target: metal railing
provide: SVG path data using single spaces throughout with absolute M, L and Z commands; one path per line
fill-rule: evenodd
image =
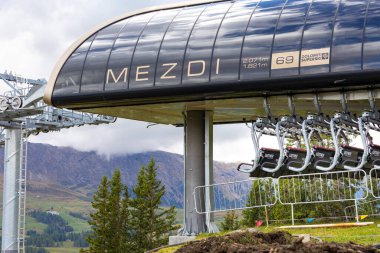
M 344 212 L 346 221 L 349 221 L 350 218 L 354 218 L 357 221 L 359 221 L 361 217 L 360 213 L 361 214 L 365 216 L 373 217 L 376 216 L 380 216 L 380 200 L 370 200 L 372 201 L 367 201 L 361 202 L 355 201 L 354 205 L 347 206 L 344 208 Z
M 276 182 L 278 180 L 271 178 L 254 178 L 251 179 L 233 182 L 229 182 L 195 187 L 194 191 L 195 207 L 196 212 L 200 214 L 207 213 L 222 212 L 232 210 L 238 210 L 250 208 L 255 208 L 275 205 L 277 203 Z M 210 201 L 204 201 L 209 195 Z
M 359 199 L 365 199 L 368 194 L 367 174 L 362 170 L 353 170 L 351 171 L 344 171 L 304 174 L 283 176 L 279 177 L 278 184 L 278 198 L 280 203 L 285 204 L 323 203 L 325 202 L 344 201 Z
M 374 197 L 380 199 L 380 168 L 373 168 L 369 173 L 370 177 L 368 178 L 370 178 L 371 192 L 373 196 Z
M 356 202 L 368 198 L 370 189 L 368 183 L 368 178 L 370 178 L 372 187 L 377 186 L 372 190 L 374 195 L 378 192 L 378 179 L 379 171 L 371 170 L 372 175 L 369 177 L 364 170 L 346 170 L 340 171 L 282 176 L 277 179 L 268 177 L 264 178 L 253 178 L 245 180 L 208 185 L 195 187 L 193 193 L 195 201 L 195 211 L 201 214 L 239 210 L 272 206 L 278 203 L 285 205 L 290 205 L 293 213 L 294 205 L 302 204 L 352 201 Z

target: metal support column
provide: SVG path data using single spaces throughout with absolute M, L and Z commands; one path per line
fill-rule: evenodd
M 18 194 L 19 188 L 18 182 L 21 157 L 21 129 L 6 129 L 5 137 L 6 136 L 4 155 L 4 168 L 3 201 L 2 236 L 2 253 L 14 253 L 18 252 L 18 226 L 19 204 L 19 198 Z
M 213 112 L 197 111 L 189 111 L 186 113 L 185 136 L 185 188 L 184 195 L 185 226 L 183 232 L 184 235 L 196 235 L 203 232 L 213 232 L 218 229 L 213 224 L 213 215 L 198 214 L 195 210 L 195 203 L 193 193 L 195 187 L 199 186 L 208 185 L 213 183 L 213 157 L 212 153 L 213 137 Z M 209 191 L 205 193 L 204 199 L 199 202 L 201 210 L 209 210 L 212 208 L 213 204 L 211 200 L 213 197 L 213 193 Z

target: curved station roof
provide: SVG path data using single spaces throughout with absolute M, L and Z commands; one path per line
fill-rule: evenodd
M 362 109 L 368 101 L 364 90 L 380 80 L 380 1 L 374 0 L 238 0 L 234 1 L 193 1 L 186 4 L 167 6 L 130 13 L 100 26 L 77 41 L 63 56 L 53 72 L 44 97 L 46 102 L 57 106 L 134 119 L 162 123 L 179 124 L 183 122 L 183 110 L 213 110 L 215 123 L 240 121 L 264 114 L 262 95 L 269 95 L 272 110 L 283 113 L 286 103 L 286 94 L 292 93 L 301 110 L 312 111 L 312 92 L 328 92 L 320 95 L 326 110 L 336 110 L 339 105 L 339 97 L 336 92 L 343 88 L 348 91 L 348 99 L 353 101 L 353 107 Z M 356 88 L 364 91 L 357 93 Z

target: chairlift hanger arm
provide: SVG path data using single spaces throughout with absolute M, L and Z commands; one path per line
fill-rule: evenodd
M 313 117 L 308 116 L 302 123 L 302 133 L 303 139 L 305 143 L 306 149 L 306 154 L 303 165 L 299 168 L 295 167 L 290 164 L 287 165 L 287 168 L 292 171 L 297 172 L 301 172 L 305 170 L 310 164 L 313 156 L 312 151 L 310 146 L 311 144 L 311 138 L 314 132 L 314 129 L 310 129 L 309 134 L 308 131 L 309 126 L 313 123 Z
M 274 173 L 278 171 L 282 166 L 285 158 L 284 143 L 284 136 L 282 132 L 282 126 L 285 122 L 284 123 L 285 119 L 284 118 L 276 123 L 276 137 L 279 148 L 279 152 L 280 152 L 278 160 L 276 167 L 272 169 L 268 167 L 267 168 L 264 163 L 262 166 L 262 170 L 269 173 Z
M 325 166 L 318 165 L 318 161 L 315 165 L 316 169 L 323 171 L 329 171 L 335 168 L 335 167 L 338 163 L 340 155 L 340 149 L 338 141 L 338 136 L 340 135 L 341 129 L 337 129 L 336 125 L 339 120 L 339 115 L 336 115 L 335 117 L 330 120 L 330 133 L 333 140 L 334 148 L 335 151 L 333 159 L 328 167 L 323 167 Z
M 366 129 L 364 121 L 362 117 L 361 116 L 358 120 L 358 126 L 362 143 L 364 150 L 363 149 L 363 154 L 358 165 L 354 167 L 354 166 L 343 165 L 343 168 L 349 170 L 355 170 L 362 169 L 367 161 L 369 153 L 371 153 L 369 151 L 370 147 L 368 137 L 368 133 Z
M 263 132 L 262 132 L 264 127 L 262 119 L 258 118 L 255 123 L 253 122 L 250 128 L 252 141 L 254 150 L 254 156 L 252 160 L 253 164 L 249 164 L 245 163 L 240 164 L 237 169 L 242 172 L 249 173 L 250 173 L 256 170 L 259 165 L 260 155 L 260 147 L 259 142 Z M 242 167 L 245 166 L 249 168 Z

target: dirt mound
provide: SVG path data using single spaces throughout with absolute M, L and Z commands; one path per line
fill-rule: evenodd
M 280 231 L 277 232 L 267 233 L 244 231 L 217 237 L 212 237 L 199 241 L 192 242 L 177 250 L 176 253 L 204 253 L 208 252 L 213 253 L 244 253 L 248 252 L 275 253 L 286 253 L 290 252 L 305 253 L 329 253 L 327 252 L 338 253 L 348 252 L 357 253 L 379 253 L 380 251 L 371 246 L 363 246 L 352 243 L 315 243 L 311 242 L 307 243 L 302 243 L 302 238 L 294 239 L 289 233 Z

